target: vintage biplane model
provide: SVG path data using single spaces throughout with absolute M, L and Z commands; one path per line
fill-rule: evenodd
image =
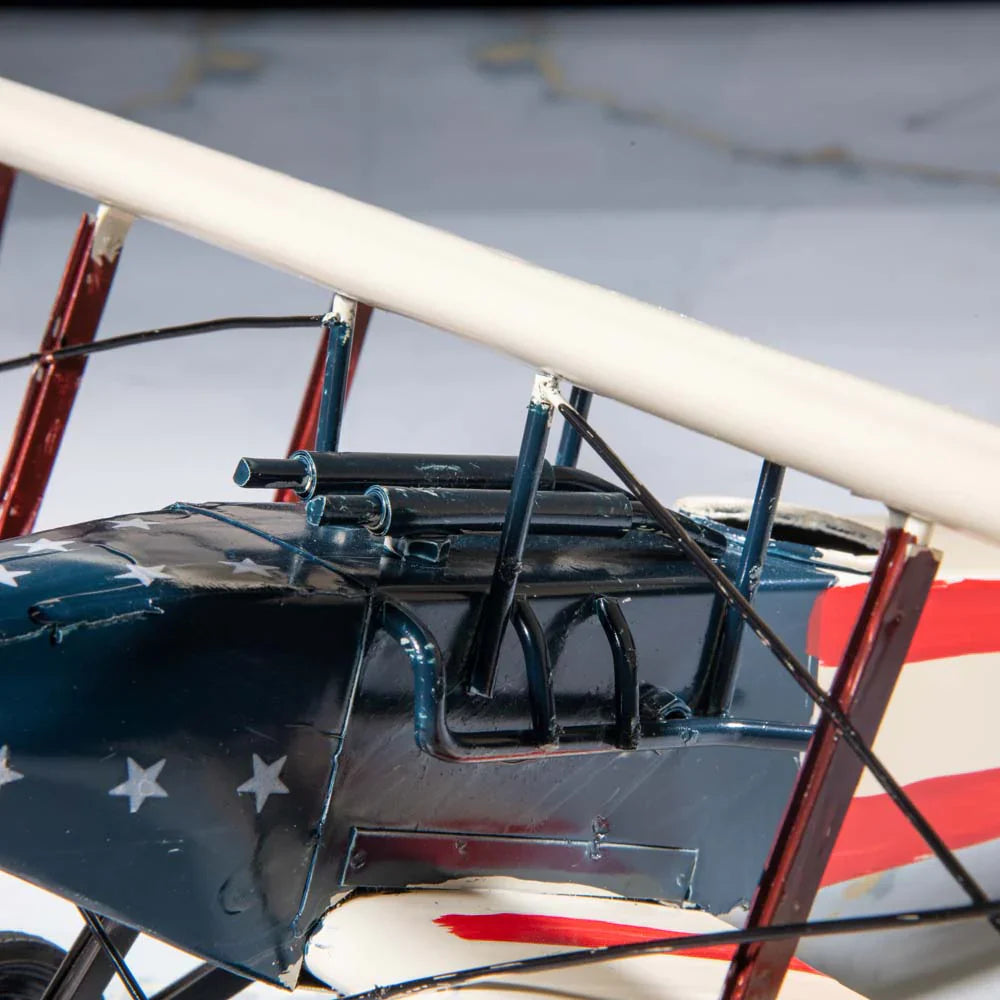
M 243 161 L 14 83 L 0 83 L 0 219 L 17 169 L 93 197 L 102 207 L 82 222 L 40 351 L 0 366 L 30 368 L 31 377 L 0 489 L 0 866 L 78 905 L 85 927 L 67 955 L 14 931 L 0 939 L 0 990 L 4 997 L 91 1000 L 117 975 L 133 999 L 145 996 L 125 960 L 137 933 L 148 933 L 199 956 L 204 965 L 156 995 L 161 1000 L 221 1000 L 257 981 L 381 1000 L 432 990 L 472 996 L 848 998 L 865 962 L 888 984 L 1000 955 L 1000 759 L 986 728 L 998 704 L 1000 428 L 808 362 Z M 326 332 L 288 457 L 239 459 L 237 483 L 282 494 L 241 503 L 190 503 L 30 533 L 88 354 L 228 326 L 306 325 Z M 372 309 L 393 311 L 508 352 L 535 369 L 520 448 L 506 456 L 340 452 L 337 444 L 347 389 Z M 337 291 L 329 312 L 313 317 L 246 317 L 95 340 L 129 221 L 139 215 Z M 587 419 L 596 392 L 765 456 L 753 504 L 695 499 L 666 509 Z M 887 523 L 870 525 L 778 505 L 785 467 L 802 470 L 887 504 Z M 583 443 L 607 464 L 608 479 L 576 468 Z M 544 457 L 554 415 L 564 421 L 554 463 Z

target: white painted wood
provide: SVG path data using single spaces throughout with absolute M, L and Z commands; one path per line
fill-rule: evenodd
M 613 398 L 925 518 L 1000 541 L 1000 427 L 732 335 L 676 313 L 535 266 L 511 256 L 293 178 L 10 81 L 0 80 L 0 161 L 128 212 L 386 309 L 494 347 Z

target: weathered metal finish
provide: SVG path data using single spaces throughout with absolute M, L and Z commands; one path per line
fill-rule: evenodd
M 309 864 L 363 642 L 367 595 L 327 560 L 300 544 L 305 529 L 301 508 L 270 506 L 246 528 L 220 508 L 183 508 L 49 532 L 60 543 L 34 552 L 7 541 L 0 557 L 8 572 L 26 573 L 0 595 L 0 640 L 5 696 L 0 706 L 0 734 L 22 779 L 1 788 L 3 806 L 18 811 L 18 830 L 0 833 L 0 867 L 39 882 L 78 903 L 135 926 L 151 927 L 168 940 L 234 968 L 275 981 L 288 971 L 303 943 L 292 930 Z M 284 758 L 279 777 L 288 790 L 259 800 L 252 788 L 239 792 L 256 775 L 255 756 L 266 766 Z M 129 760 L 153 776 L 163 795 L 128 797 Z
M 344 407 L 346 402 L 348 377 L 350 369 L 356 310 L 356 303 L 335 294 L 327 319 L 324 324 L 327 330 L 327 351 L 314 448 L 321 452 L 338 452 Z
M 557 452 L 556 464 L 560 466 L 575 467 L 578 460 L 581 442 L 580 436 L 576 429 L 568 423 L 564 423 Z M 585 420 L 589 414 L 593 395 L 590 391 L 578 386 L 574 386 L 571 391 L 570 404 Z
M 501 532 L 510 496 L 509 490 L 425 488 L 372 485 L 360 496 L 353 494 L 336 494 L 312 497 L 307 506 L 307 520 L 313 525 L 363 524 L 376 534 L 400 537 L 467 532 Z M 647 522 L 640 511 L 636 511 L 630 498 L 622 493 L 553 491 L 537 492 L 533 499 L 528 532 L 538 533 L 622 536 L 634 527 Z
M 488 594 L 483 601 L 476 624 L 471 648 L 472 666 L 469 682 L 470 691 L 492 698 L 500 649 L 511 613 L 534 501 L 545 461 L 545 449 L 554 408 L 547 399 L 533 396 L 528 408 L 518 459 L 511 486 L 510 495 L 501 533 L 495 567 Z
M 288 450 L 289 454 L 313 447 L 316 440 L 324 378 L 329 352 L 329 328 L 323 325 L 323 332 L 302 401 Z M 345 398 L 349 393 L 360 357 L 372 312 L 372 307 L 362 302 L 358 302 L 355 316 L 350 358 L 345 387 Z M 281 488 L 276 491 L 275 499 L 280 502 L 296 502 L 299 498 L 291 489 Z
M 285 460 L 242 458 L 233 480 L 239 485 L 251 488 L 267 487 L 276 474 L 294 484 L 293 488 L 303 499 L 325 494 L 361 492 L 373 485 L 460 489 L 510 489 L 518 461 L 514 456 L 484 456 L 440 454 L 369 453 L 298 451 Z M 542 461 L 540 485 L 547 490 L 556 486 L 555 470 L 548 462 Z
M 0 539 L 29 532 L 35 522 L 87 360 L 85 356 L 37 366 L 30 378 L 0 481 Z M 95 221 L 84 215 L 78 229 L 41 345 L 42 352 L 93 341 L 119 259 L 121 241 L 131 219 L 112 209 L 102 208 Z
M 429 629 L 411 609 L 387 601 L 383 609 L 382 629 L 399 643 L 409 657 L 414 675 L 414 733 L 417 746 L 428 755 L 450 763 L 516 762 L 542 757 L 603 754 L 638 749 L 654 752 L 683 748 L 689 745 L 720 746 L 740 744 L 751 749 L 804 750 L 813 732 L 809 727 L 762 721 L 687 717 L 649 720 L 644 726 L 640 720 L 637 659 L 631 632 L 616 602 L 600 596 L 591 604 L 606 633 L 613 664 L 612 723 L 556 724 L 553 693 L 545 686 L 551 686 L 551 667 L 546 647 L 535 645 L 536 629 L 526 625 L 527 603 L 516 605 L 522 625 L 518 629 L 527 676 L 527 686 L 531 707 L 531 727 L 457 732 L 449 725 L 446 693 L 450 687 L 445 668 L 445 658 Z
M 233 476 L 234 482 L 241 487 L 270 489 L 289 488 L 305 499 L 324 494 L 361 492 L 374 484 L 416 487 L 478 489 L 510 489 L 517 462 L 517 457 L 488 455 L 366 452 L 343 452 L 329 453 L 301 450 L 284 459 L 244 457 L 239 462 Z M 543 460 L 538 489 L 584 492 L 606 492 L 619 489 L 596 475 L 575 468 L 555 467 Z
M 48 986 L 41 1000 L 102 1000 L 103 993 L 116 971 L 105 949 L 89 927 L 85 927 L 77 937 Z M 126 954 L 138 936 L 138 931 L 105 917 L 99 919 L 110 940 L 120 954 Z
M 798 776 L 751 907 L 747 923 L 749 928 L 806 920 L 836 838 L 862 770 L 861 763 L 838 737 L 834 727 L 825 716 L 819 724 Z M 869 744 L 874 738 L 894 688 L 936 572 L 938 560 L 934 551 L 916 545 L 915 537 L 898 527 L 888 530 L 866 598 L 830 692 Z M 723 1000 L 774 1000 L 799 941 L 792 938 L 741 946 L 731 964 Z
M 2 240 L 7 213 L 16 175 L 16 171 L 0 162 L 0 246 L 2 246 Z
M 0 703 L 0 736 L 21 779 L 0 786 L 0 804 L 20 817 L 0 833 L 0 866 L 132 926 L 155 927 L 159 936 L 237 973 L 291 983 L 311 924 L 340 890 L 355 831 L 419 830 L 453 838 L 502 836 L 585 843 L 595 839 L 630 858 L 628 844 L 698 853 L 685 901 L 721 913 L 751 893 L 795 773 L 810 706 L 756 643 L 744 651 L 739 686 L 745 720 L 719 732 L 681 713 L 662 724 L 677 727 L 676 749 L 591 756 L 543 754 L 512 766 L 436 760 L 415 745 L 415 673 L 403 647 L 378 628 L 387 604 L 405 604 L 418 617 L 449 668 L 445 698 L 449 731 L 462 742 L 490 730 L 521 732 L 535 747 L 564 729 L 591 727 L 612 745 L 617 737 L 614 655 L 595 610 L 598 597 L 617 602 L 631 633 L 640 685 L 640 722 L 654 731 L 661 707 L 691 696 L 712 600 L 711 590 L 673 543 L 655 531 L 633 530 L 620 537 L 528 535 L 517 592 L 515 626 L 501 648 L 494 699 L 467 698 L 469 624 L 489 586 L 496 560 L 497 535 L 455 534 L 439 562 L 417 558 L 360 528 L 308 527 L 301 507 L 279 504 L 179 506 L 0 544 L 0 563 L 17 585 L 0 587 L 0 646 L 7 696 Z M 802 648 L 809 610 L 830 577 L 810 566 L 801 548 L 773 549 L 757 601 L 763 613 L 782 611 L 788 641 Z M 128 758 L 167 795 L 147 784 L 131 812 Z M 635 874 L 595 860 L 611 888 L 634 886 Z M 488 872 L 517 875 L 517 854 L 482 861 Z M 420 875 L 403 850 L 391 863 L 396 881 Z M 284 758 L 274 795 L 253 776 Z M 732 575 L 738 549 L 711 548 Z M 554 879 L 587 880 L 585 860 Z M 526 665 L 519 641 L 538 655 Z M 650 796 L 672 808 L 650 809 Z
M 742 594 L 752 603 L 761 577 L 785 472 L 784 467 L 765 460 L 762 465 L 745 536 L 742 554 L 734 583 Z M 709 646 L 709 678 L 705 710 L 708 715 L 724 715 L 730 711 L 735 688 L 739 652 L 744 629 L 744 622 L 738 611 L 720 597 L 716 601 L 713 626 L 709 634 L 718 636 L 714 646 Z
M 586 866 L 589 885 L 611 889 L 631 898 L 643 898 L 685 902 L 694 877 L 698 855 L 696 850 L 607 842 L 603 824 L 596 819 L 590 837 L 583 839 L 548 839 L 520 834 L 494 835 L 467 834 L 460 837 L 441 833 L 407 830 L 355 830 L 346 858 L 342 879 L 345 886 L 402 888 L 407 885 L 439 883 L 460 877 L 504 874 L 516 869 L 524 879 L 554 882 L 582 864 Z

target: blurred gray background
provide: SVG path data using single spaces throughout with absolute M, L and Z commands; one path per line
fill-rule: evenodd
M 1000 231 L 1000 9 L 948 4 L 929 6 L 401 15 L 0 14 L 0 74 L 293 174 L 751 337 L 998 422 L 997 392 Z M 172 502 L 241 496 L 229 479 L 240 454 L 283 455 L 318 338 L 312 330 L 282 333 L 227 333 L 100 356 L 91 362 L 40 520 L 40 528 Z M 376 313 L 348 412 L 342 444 L 347 449 L 513 452 L 517 445 L 532 372 L 518 363 L 410 321 Z M 102 328 L 104 335 L 228 314 L 324 312 L 329 292 L 140 222 L 129 237 Z M 84 199 L 21 177 L 0 256 L 0 357 L 36 348 Z M 661 496 L 752 493 L 758 461 L 752 456 L 598 399 L 592 417 Z M 0 904 L 65 944 L 75 931 L 72 912 L 11 882 Z M 792 474 L 785 499 L 846 512 L 873 512 L 876 506 L 815 480 Z M 26 378 L 0 375 L 0 427 L 13 424 Z M 156 980 L 176 967 L 166 950 L 144 944 L 139 970 Z M 994 996 L 998 980 L 971 978 L 962 996 Z M 330 232 L 329 239 L 351 243 L 352 232 Z

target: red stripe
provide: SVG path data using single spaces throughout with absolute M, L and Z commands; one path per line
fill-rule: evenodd
M 887 795 L 876 795 L 853 799 L 822 881 L 824 886 L 912 863 L 929 856 L 929 848 L 903 817 Z M 928 779 L 906 786 L 906 791 L 923 814 L 936 829 L 950 848 L 957 849 L 1000 838 L 1000 769 Z
M 1000 651 L 1000 580 L 966 580 L 953 583 L 939 581 L 934 584 L 907 656 L 908 663 L 962 655 Z M 808 626 L 807 651 L 826 665 L 837 666 L 842 660 L 849 636 L 862 606 L 868 584 L 858 584 L 845 587 L 835 587 L 821 593 L 814 604 Z
M 466 940 L 519 943 L 587 948 L 636 943 L 658 939 L 691 937 L 692 933 L 672 931 L 651 927 L 553 915 L 510 913 L 490 914 L 446 914 L 435 919 L 434 923 L 447 929 L 457 937 Z M 736 948 L 729 944 L 694 948 L 677 953 L 685 956 L 731 961 Z M 808 972 L 816 971 L 798 959 L 793 959 L 790 968 Z

